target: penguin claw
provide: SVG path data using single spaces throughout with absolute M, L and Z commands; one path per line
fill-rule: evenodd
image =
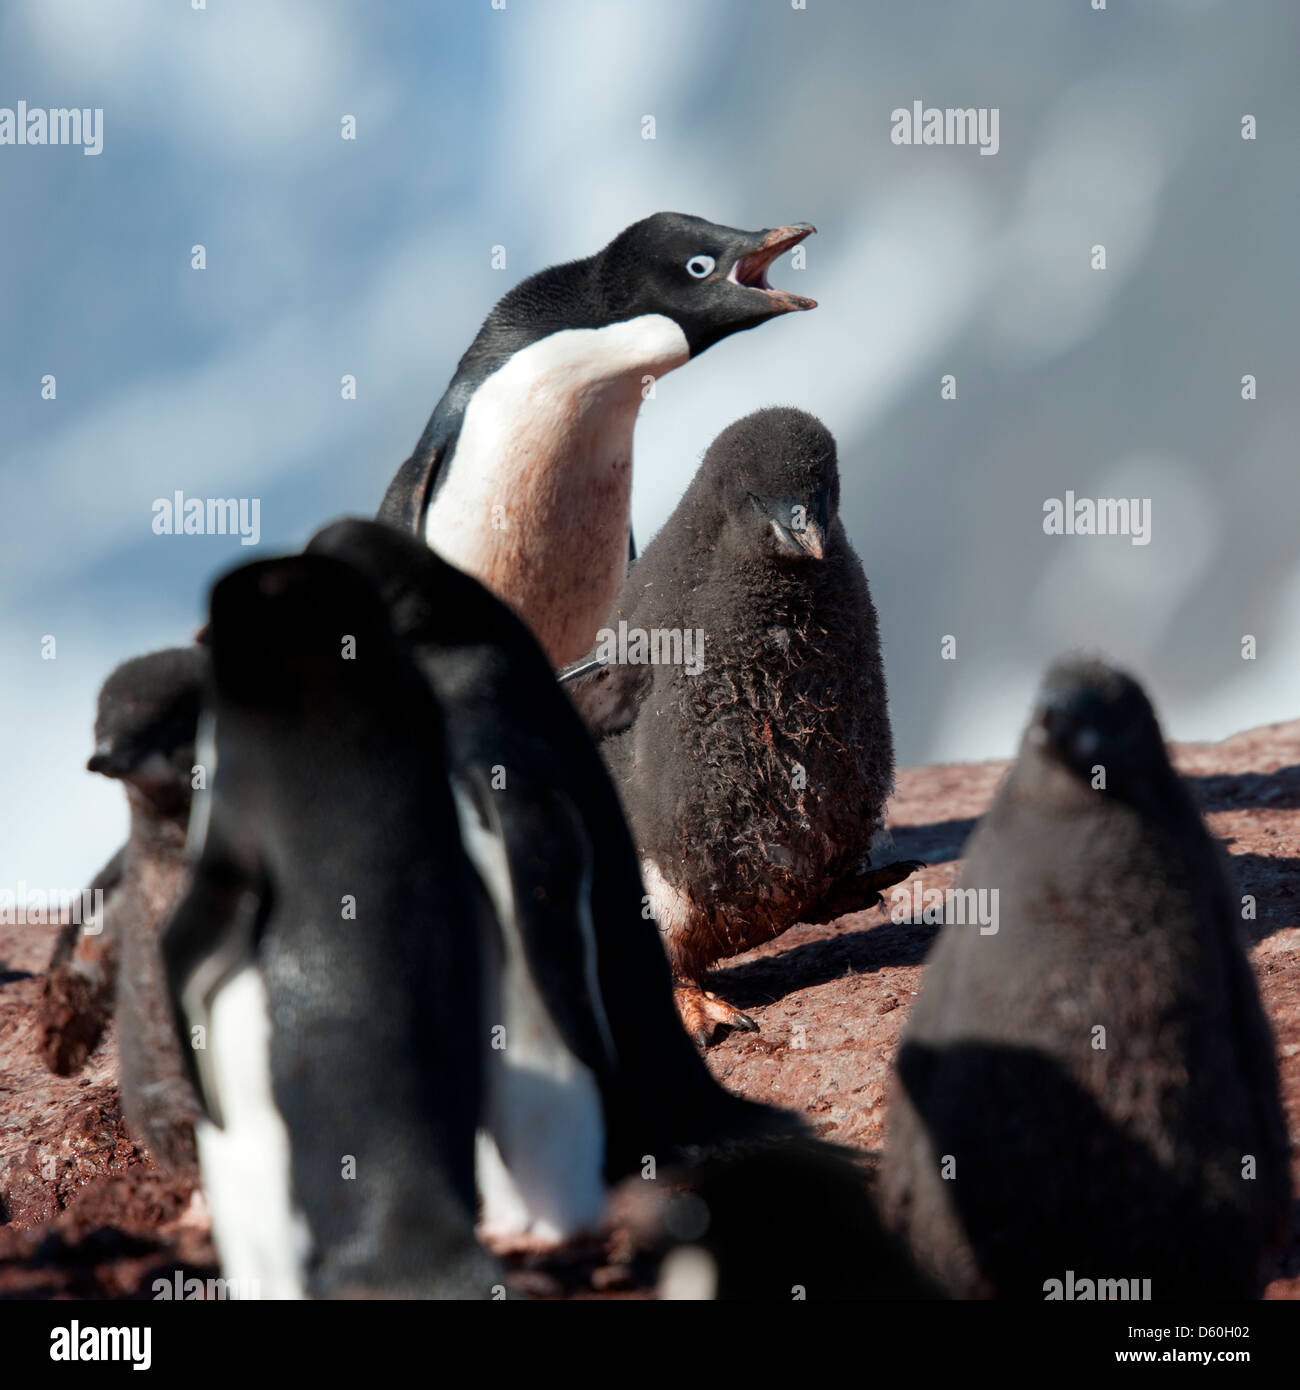
M 675 1001 L 684 1026 L 698 1047 L 705 1048 L 712 1044 L 719 1028 L 745 1032 L 759 1032 L 759 1026 L 750 1016 L 721 1000 L 712 992 L 693 985 L 678 985 L 674 987 Z

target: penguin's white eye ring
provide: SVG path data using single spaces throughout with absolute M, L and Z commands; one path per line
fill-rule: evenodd
M 703 279 L 712 273 L 716 264 L 714 258 L 700 253 L 687 261 L 685 267 L 688 273 L 694 278 Z

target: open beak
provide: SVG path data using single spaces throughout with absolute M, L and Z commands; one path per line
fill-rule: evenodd
M 767 281 L 767 269 L 775 259 L 801 242 L 817 229 L 810 224 L 802 223 L 764 231 L 756 247 L 737 258 L 726 278 L 734 284 L 761 292 L 769 299 L 772 312 L 779 313 L 816 308 L 816 301 L 772 288 Z

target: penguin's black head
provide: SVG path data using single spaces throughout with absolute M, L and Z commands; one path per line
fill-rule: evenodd
M 815 301 L 769 287 L 766 273 L 771 262 L 816 230 L 806 223 L 753 232 L 713 224 L 695 216 L 661 211 L 627 228 L 596 258 L 601 299 L 612 321 L 648 314 L 664 314 L 682 327 L 692 358 L 728 335 L 750 329 L 780 314 L 817 307 Z
M 802 563 L 824 559 L 831 543 L 831 528 L 838 515 L 839 483 L 835 438 L 815 416 L 796 408 L 772 407 L 755 412 L 729 425 L 711 444 L 701 469 L 714 479 L 725 513 L 746 550 L 755 550 L 785 562 Z
M 310 556 L 326 556 L 346 564 L 366 577 L 380 595 L 392 616 L 395 609 L 404 609 L 422 599 L 430 600 L 451 566 L 422 540 L 408 532 L 367 519 L 345 518 L 322 527 L 310 540 L 303 553 Z M 406 625 L 395 621 L 393 626 L 399 631 Z
M 1105 770 L 1105 788 L 1124 794 L 1163 779 L 1172 773 L 1157 718 L 1143 689 L 1132 677 L 1093 657 L 1070 657 L 1057 662 L 1047 673 L 1038 695 L 1029 734 L 1034 744 L 1089 785 L 1098 782 L 1097 769 Z
M 156 652 L 124 662 L 112 672 L 100 690 L 95 727 L 95 749 L 86 766 L 90 771 L 128 782 L 164 811 L 189 803 L 196 731 L 202 692 L 209 665 L 205 649 L 194 646 Z
M 347 564 L 322 555 L 299 555 L 248 564 L 224 576 L 213 588 L 207 633 L 216 692 L 221 703 L 281 714 L 289 712 L 324 714 L 330 707 L 354 707 L 362 686 L 381 685 L 396 662 L 395 644 L 382 601 L 372 585 Z
M 531 638 L 514 614 L 476 579 L 448 563 L 419 538 L 387 525 L 364 519 L 344 519 L 322 529 L 308 542 L 307 555 L 329 556 L 352 567 L 372 584 L 385 603 L 393 629 L 399 638 L 442 646 L 474 645 L 495 642 L 506 645 L 531 644 Z

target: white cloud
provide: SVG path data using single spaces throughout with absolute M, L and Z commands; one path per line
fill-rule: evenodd
M 401 458 L 377 454 L 374 422 L 388 404 L 406 416 L 439 322 L 429 317 L 428 300 L 436 297 L 443 315 L 467 319 L 477 311 L 472 290 L 448 271 L 441 244 L 418 235 L 357 286 L 355 298 L 341 311 L 342 323 L 323 312 L 287 316 L 231 343 L 216 359 L 178 367 L 171 373 L 142 379 L 124 395 L 110 398 L 25 451 L 24 508 L 26 515 L 51 518 L 59 534 L 76 537 L 76 561 L 85 568 L 124 545 L 151 536 L 152 501 L 181 489 L 191 496 L 258 495 L 277 479 L 315 460 L 330 459 L 370 479 L 374 507 Z M 40 562 L 50 546 L 49 530 L 17 529 L 0 553 L 0 579 L 11 593 L 46 580 Z M 380 368 L 359 382 L 364 411 L 340 400 L 340 377 L 364 360 Z M 347 342 L 348 352 L 329 365 L 321 363 L 321 341 Z M 316 518 L 308 495 L 295 522 L 309 530 Z M 422 414 L 410 419 L 407 433 L 412 444 L 425 422 Z M 263 529 L 277 531 L 276 519 L 263 514 Z M 441 384 L 428 387 L 430 408 Z
M 116 644 L 140 642 L 147 624 L 137 616 L 124 615 L 122 623 L 109 632 L 86 623 L 59 624 L 56 660 L 40 660 L 37 634 L 27 625 L 9 624 L 0 629 L 0 644 L 8 673 L 4 720 L 11 735 L 6 744 L 6 795 L 0 799 L 0 887 L 14 888 L 19 878 L 34 886 L 80 890 L 122 842 L 128 822 L 122 788 L 84 770 L 93 745 L 92 730 L 98 686 L 119 657 L 113 654 Z
M 218 2 L 199 12 L 184 4 L 159 5 L 153 0 L 57 0 L 29 0 L 18 13 L 21 35 L 45 70 L 30 74 L 28 99 L 37 104 L 85 104 L 76 89 L 92 89 L 105 109 L 106 140 L 115 126 L 148 130 L 151 143 L 186 149 L 216 164 L 278 161 L 289 152 L 299 161 L 310 160 L 312 149 L 328 149 L 323 134 L 337 138 L 339 116 L 372 103 L 386 107 L 382 84 L 367 73 L 363 62 L 365 26 L 351 25 L 344 34 L 335 7 L 295 0 L 234 6 Z
M 1167 160 L 1158 95 L 1149 84 L 1139 89 L 1109 78 L 1078 84 L 1052 113 L 1037 142 L 1027 173 L 1023 197 L 998 248 L 1001 272 L 987 322 L 990 344 L 1011 370 L 1023 369 L 1061 354 L 1087 338 L 1102 319 L 1114 297 L 1132 277 L 1151 241 Z M 1106 247 L 1107 269 L 1093 270 L 1090 253 L 1095 243 Z
M 1023 659 L 1014 657 L 1006 660 L 951 662 L 950 692 L 925 754 L 926 762 L 969 761 L 1013 757 L 1044 670 Z
M 1240 674 L 1221 683 L 1205 696 L 1180 701 L 1175 704 L 1169 726 L 1171 736 L 1185 740 L 1218 740 L 1249 727 L 1300 718 L 1300 566 L 1295 567 L 1278 589 L 1265 622 L 1255 634 L 1258 640 L 1257 657 L 1251 661 L 1240 661 Z
M 1052 556 L 1032 598 L 1031 611 L 1038 633 L 1049 648 L 1087 647 L 1101 650 L 1114 659 L 1133 663 L 1138 671 L 1166 635 L 1187 598 L 1214 563 L 1219 543 L 1219 523 L 1213 499 L 1197 474 L 1174 460 L 1137 456 L 1125 459 L 1096 477 L 1094 487 L 1076 489 L 1078 497 L 1150 500 L 1150 543 L 1136 546 L 1128 537 L 1063 535 L 1051 538 Z

